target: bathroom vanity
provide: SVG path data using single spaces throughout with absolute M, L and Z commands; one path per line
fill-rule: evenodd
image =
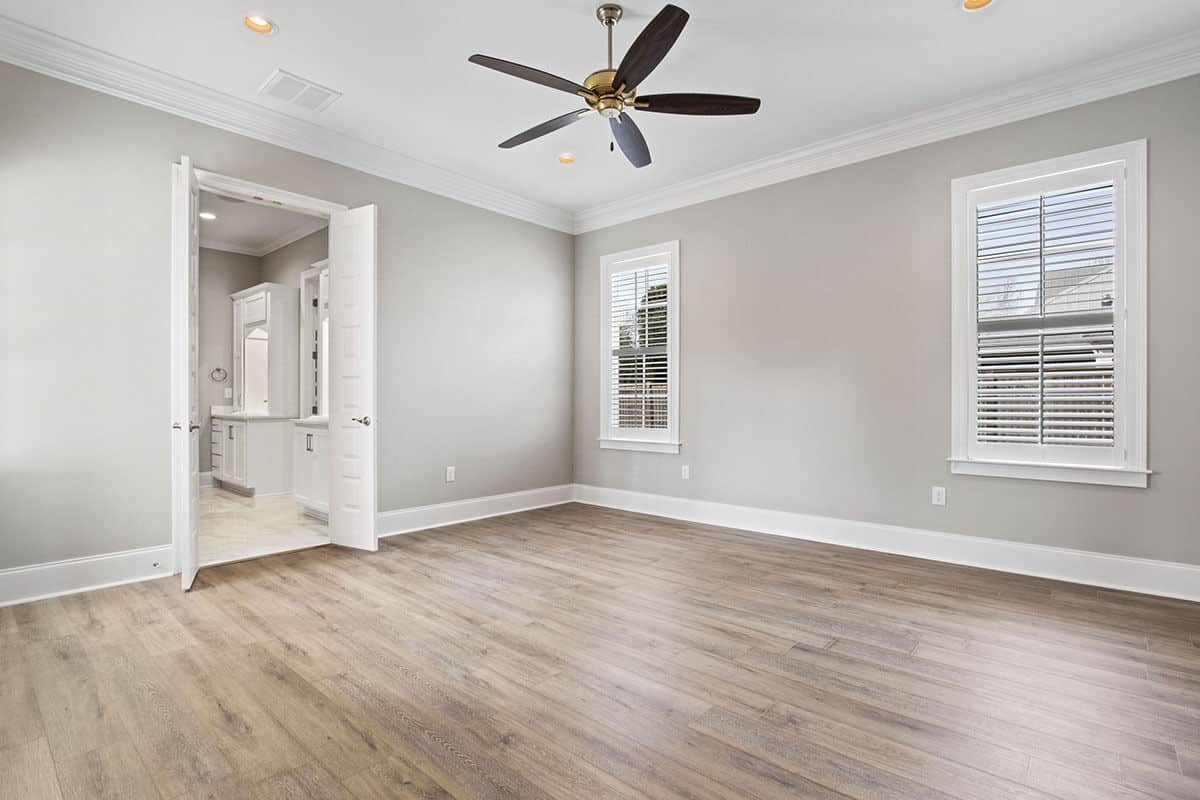
M 213 407 L 210 440 L 213 480 L 233 489 L 250 494 L 274 494 L 292 492 L 291 421 L 299 412 L 299 291 L 281 284 L 263 283 L 230 295 L 233 306 L 233 405 Z

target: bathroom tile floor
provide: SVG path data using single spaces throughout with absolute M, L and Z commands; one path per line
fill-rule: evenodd
M 248 497 L 217 487 L 202 487 L 200 492 L 199 559 L 201 565 L 205 566 L 329 544 L 328 526 L 302 513 L 299 506 L 291 495 Z

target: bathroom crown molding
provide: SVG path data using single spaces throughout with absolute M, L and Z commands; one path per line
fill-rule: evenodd
M 579 234 L 731 195 L 1159 84 L 1200 73 L 1200 31 L 843 135 L 837 136 L 659 189 L 575 212 L 534 201 L 402 154 L 132 62 L 0 15 L 0 60 L 50 76 L 222 129 L 346 166 L 462 202 L 561 231 Z

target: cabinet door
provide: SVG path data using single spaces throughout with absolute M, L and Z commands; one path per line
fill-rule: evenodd
M 261 292 L 247 297 L 242 300 L 244 305 L 243 324 L 247 324 L 265 323 L 268 318 L 268 301 L 266 292 Z
M 312 454 L 309 450 L 311 431 L 303 428 L 295 428 L 293 435 L 293 494 L 296 500 L 303 505 L 311 505 L 311 471 Z
M 328 514 L 329 504 L 330 465 L 328 451 L 328 431 L 314 431 L 313 440 L 314 453 L 311 462 L 310 495 L 313 507 Z
M 246 422 L 227 422 L 228 434 L 225 441 L 224 465 L 230 480 L 242 486 L 246 486 L 246 457 L 247 453 L 246 438 Z

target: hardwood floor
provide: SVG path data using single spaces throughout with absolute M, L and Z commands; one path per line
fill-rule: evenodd
M 173 578 L 0 609 L 0 796 L 7 798 L 586 798 L 1028 798 L 1200 798 L 1200 605 L 701 526 L 574 504 L 384 540 L 377 555 L 325 548 L 206 569 L 186 596 Z

